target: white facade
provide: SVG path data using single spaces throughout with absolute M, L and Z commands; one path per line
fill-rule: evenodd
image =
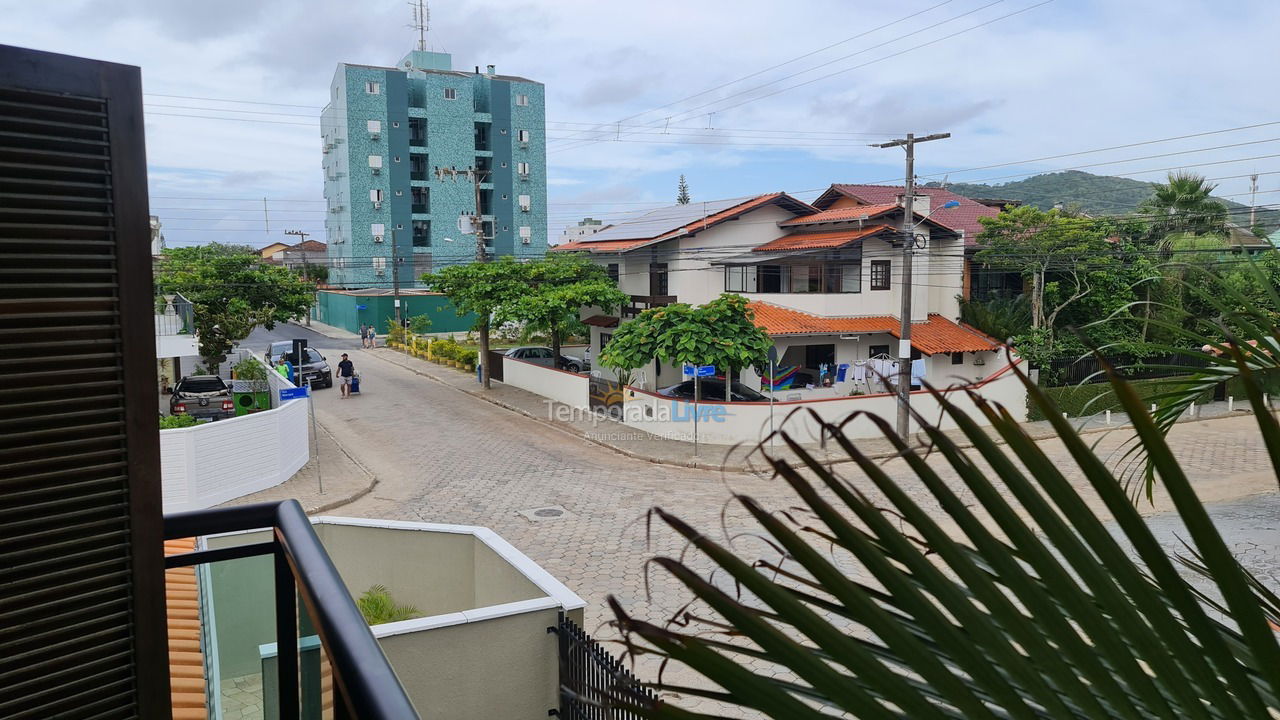
M 603 221 L 594 219 L 588 217 L 572 225 L 567 226 L 560 237 L 558 244 L 576 241 L 600 231 L 605 227 Z

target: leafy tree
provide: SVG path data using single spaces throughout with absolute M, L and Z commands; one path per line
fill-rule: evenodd
M 678 190 L 676 203 L 682 205 L 686 205 L 690 203 L 689 187 L 684 174 L 680 174 L 678 182 Z
M 768 349 L 774 344 L 767 334 L 755 324 L 746 299 L 739 295 L 724 294 L 702 306 L 696 307 L 681 303 L 643 311 L 632 321 L 621 325 L 601 353 L 600 364 L 619 371 L 619 378 L 655 359 L 674 365 L 713 365 L 730 375 L 747 367 L 763 365 L 767 360 Z
M 294 271 L 301 277 L 315 283 L 327 283 L 329 275 L 329 267 L 323 264 L 307 263 L 306 264 L 295 268 Z
M 421 613 L 415 606 L 396 603 L 387 587 L 379 584 L 372 586 L 361 595 L 356 602 L 357 606 L 365 620 L 371 626 L 402 621 L 421 617 Z
M 1159 241 L 1177 233 L 1191 233 L 1197 235 L 1226 233 L 1227 208 L 1223 202 L 1211 197 L 1211 193 L 1218 186 L 1207 182 L 1203 176 L 1187 172 L 1169 173 L 1167 183 L 1155 185 L 1152 195 L 1138 207 L 1140 212 L 1151 216 L 1150 223 L 1152 237 Z
M 576 323 L 580 310 L 584 307 L 596 307 L 609 314 L 627 301 L 629 297 L 617 289 L 604 267 L 579 254 L 556 253 L 524 266 L 529 289 L 498 309 L 495 315 L 495 322 L 523 322 L 527 331 L 544 332 L 548 335 L 554 357 L 560 357 L 562 339 Z
M 962 301 L 960 305 L 960 317 L 962 321 L 1000 340 L 1006 340 L 1016 335 L 1024 334 L 1031 326 L 1031 309 L 1027 297 L 1021 295 L 1011 298 L 994 298 L 984 302 Z
M 214 244 L 166 249 L 156 268 L 156 287 L 161 294 L 180 293 L 192 303 L 195 326 L 200 342 L 200 353 L 206 364 L 213 368 L 223 362 L 233 346 L 259 325 L 271 329 L 275 324 L 306 313 L 312 304 L 314 287 L 286 268 L 264 262 L 256 252 L 243 252 L 240 246 Z
M 516 262 L 511 256 L 505 256 L 493 262 L 478 262 L 448 266 L 437 272 L 423 275 L 421 280 L 427 287 L 448 297 L 460 317 L 472 313 L 477 317 L 473 329 L 479 334 L 479 352 L 483 385 L 485 389 L 491 388 L 489 348 L 490 331 L 497 313 L 505 306 L 529 292 L 527 266 Z
M 890 423 L 870 415 L 923 490 L 911 493 L 837 423 L 825 424 L 823 436 L 853 461 L 840 471 L 782 430 L 783 454 L 758 448 L 776 476 L 792 488 L 796 499 L 772 508 L 736 492 L 722 532 L 692 526 L 670 510 L 655 508 L 652 516 L 676 532 L 687 546 L 677 557 L 656 557 L 645 566 L 667 571 L 692 594 L 691 601 L 665 623 L 650 622 L 608 598 L 630 653 L 656 656 L 666 669 L 650 686 L 687 698 L 712 700 L 770 718 L 1132 718 L 1271 718 L 1280 713 L 1280 642 L 1274 629 L 1280 620 L 1280 595 L 1239 565 L 1196 494 L 1190 475 L 1165 437 L 1177 404 L 1151 415 L 1135 387 L 1115 376 L 1108 378 L 1114 394 L 1135 425 L 1134 442 L 1180 515 L 1186 554 L 1170 556 L 1141 517 L 1124 489 L 1124 479 L 1039 388 L 1020 375 L 1031 403 L 1048 419 L 1068 453 L 1066 460 L 1049 456 L 1012 415 L 971 389 L 962 408 L 938 395 L 948 432 L 920 416 L 922 443 L 897 436 Z M 1280 330 L 1272 317 L 1233 298 L 1221 308 L 1248 335 L 1196 335 L 1210 325 L 1190 319 L 1180 330 L 1220 352 L 1205 381 L 1229 376 L 1240 382 L 1272 466 L 1280 469 L 1280 427 L 1263 401 L 1259 370 L 1280 371 Z M 679 697 L 656 703 L 623 686 L 606 703 L 637 708 L 648 718 L 702 718 L 682 708 Z M 671 682 L 681 664 L 710 682 Z M 1201 591 L 1180 573 L 1182 566 L 1200 574 L 1209 588 Z M 1208 281 L 1209 297 L 1230 297 L 1231 288 Z M 1204 388 L 1190 384 L 1180 395 L 1193 397 Z
M 977 237 L 981 248 L 975 259 L 992 267 L 1017 271 L 1031 280 L 1031 329 L 1053 328 L 1058 315 L 1068 306 L 1094 291 L 1095 272 L 1118 263 L 1116 250 L 1107 240 L 1106 227 L 1087 218 L 1069 217 L 1058 210 L 1043 211 L 1033 206 L 1010 208 L 993 218 L 979 218 L 985 229 Z

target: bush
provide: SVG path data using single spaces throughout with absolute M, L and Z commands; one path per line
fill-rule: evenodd
M 457 355 L 456 359 L 466 365 L 474 366 L 478 363 L 479 354 L 477 350 L 473 349 L 460 349 Z
M 382 585 L 372 585 L 356 602 L 357 606 L 365 620 L 370 626 L 406 620 L 421 617 L 421 613 L 415 606 L 396 603 L 387 588 Z
M 448 359 L 456 359 L 456 355 L 461 349 L 459 345 L 452 339 L 445 338 L 445 339 L 436 340 L 432 345 L 432 353 L 439 358 Z
M 195 426 L 197 423 L 195 418 L 189 415 L 181 414 L 177 415 L 167 416 L 160 419 L 159 426 L 161 430 L 185 428 Z

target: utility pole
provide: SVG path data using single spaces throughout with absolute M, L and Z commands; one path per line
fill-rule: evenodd
M 880 148 L 903 147 L 906 154 L 906 165 L 903 203 L 904 207 L 902 248 L 901 313 L 899 351 L 897 434 L 905 440 L 909 434 L 910 424 L 910 402 L 911 368 L 912 261 L 915 242 L 914 203 L 914 146 L 919 143 L 949 138 L 951 133 L 938 133 L 918 138 L 909 132 L 905 138 L 870 146 Z
M 1250 220 L 1249 229 L 1251 233 L 1256 226 L 1256 198 L 1258 174 L 1255 173 L 1250 175 L 1251 187 Z
M 304 279 L 310 283 L 309 268 L 305 247 L 300 249 Z M 307 239 L 309 233 L 299 230 L 290 230 L 283 233 L 287 235 L 297 236 L 301 238 L 299 245 L 303 246 Z M 310 327 L 311 323 L 311 313 L 309 309 L 306 315 L 306 326 Z M 313 287 L 313 307 L 315 306 L 316 294 Z
M 392 227 L 391 232 L 391 241 L 392 277 L 395 319 L 397 327 L 404 327 L 402 319 L 400 289 L 399 267 L 400 261 L 397 244 L 396 229 Z
M 462 218 L 467 216 L 460 216 L 458 229 L 465 234 L 475 234 L 476 248 L 475 261 L 480 262 L 485 262 L 489 259 L 486 244 L 488 237 L 485 233 L 482 211 L 482 191 L 481 184 L 488 175 L 489 171 L 471 167 L 465 169 L 436 167 L 435 174 L 438 180 L 448 179 L 456 181 L 460 174 L 474 184 L 475 213 L 469 217 L 470 229 L 466 228 Z

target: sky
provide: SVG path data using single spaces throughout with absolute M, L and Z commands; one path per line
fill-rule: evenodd
M 550 237 L 584 216 L 616 220 L 674 201 L 678 175 L 686 175 L 694 202 L 786 190 L 808 201 L 833 182 L 902 184 L 903 151 L 868 147 L 907 133 L 951 132 L 951 138 L 917 146 L 919 181 L 1005 182 L 1066 167 L 1156 181 L 1175 167 L 1220 179 L 1217 194 L 1248 204 L 1249 173 L 1259 172 L 1257 204 L 1280 205 L 1280 111 L 1257 70 L 1280 66 L 1280 4 L 1249 0 L 1221 3 L 1186 0 L 791 0 L 651 0 L 645 4 L 577 0 L 436 2 L 431 3 L 427 49 L 453 53 L 455 70 L 487 65 L 546 84 Z M 39 3 L 0 0 L 0 43 L 138 65 L 142 68 L 152 213 L 161 217 L 170 246 L 215 241 L 261 244 L 293 240 L 282 231 L 302 230 L 324 239 L 319 113 L 338 62 L 391 65 L 418 40 L 406 0 L 222 0 L 216 4 L 152 0 Z M 1116 148 L 1197 133 L 1200 137 Z

